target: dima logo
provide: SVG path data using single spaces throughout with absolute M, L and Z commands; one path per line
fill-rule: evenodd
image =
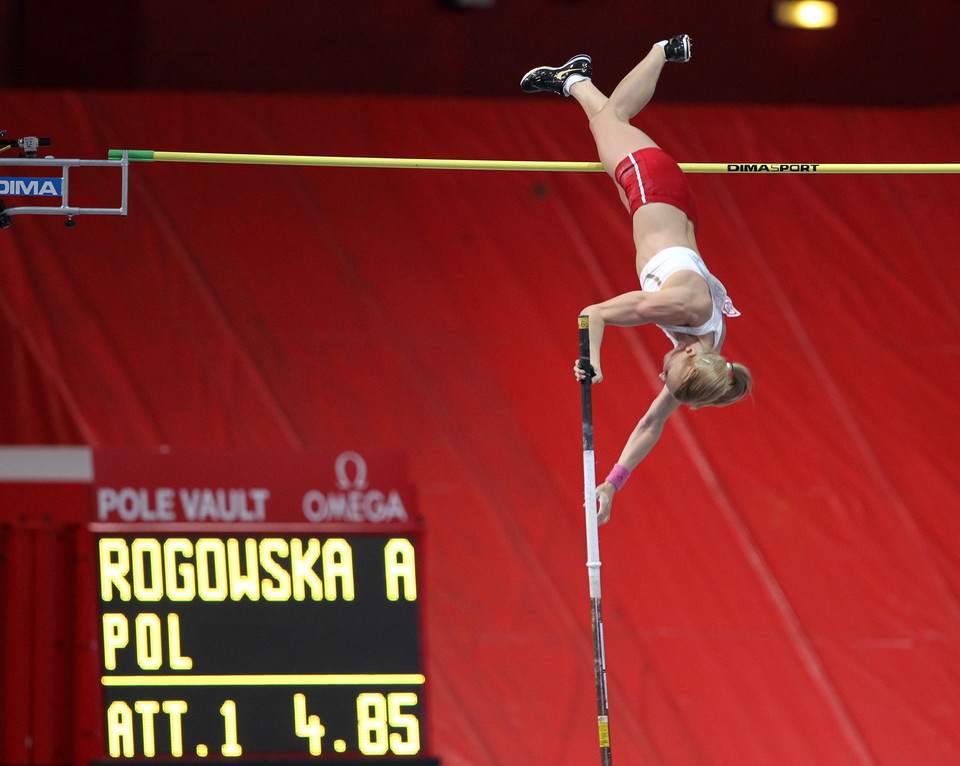
M 13 177 L 0 177 L 0 195 L 27 196 L 62 196 L 62 178 L 35 178 Z
M 789 164 L 780 163 L 776 164 L 727 164 L 727 172 L 772 172 L 816 173 L 820 163 L 814 164 Z

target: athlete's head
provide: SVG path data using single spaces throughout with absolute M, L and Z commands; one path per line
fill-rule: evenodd
M 664 359 L 664 371 L 661 377 L 674 398 L 694 409 L 705 406 L 725 406 L 740 400 L 749 394 L 752 387 L 752 377 L 748 369 L 741 364 L 728 362 L 723 356 L 712 350 L 700 350 L 697 345 L 673 349 Z

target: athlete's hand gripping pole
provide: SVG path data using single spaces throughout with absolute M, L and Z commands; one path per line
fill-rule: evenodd
M 602 766 L 612 766 L 612 757 L 610 747 L 608 706 L 605 661 L 601 612 L 601 596 L 596 484 L 592 407 L 592 379 L 595 373 L 590 361 L 589 318 L 583 314 L 578 318 L 579 334 L 579 366 L 587 373 L 580 382 L 581 387 L 585 509 L 589 586 L 591 605 L 595 676 L 597 696 L 599 740 Z

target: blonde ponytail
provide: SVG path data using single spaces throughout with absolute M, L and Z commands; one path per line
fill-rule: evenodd
M 753 383 L 752 376 L 747 368 L 742 364 L 729 362 L 717 352 L 707 350 L 692 360 L 682 382 L 673 395 L 677 399 L 694 409 L 706 406 L 726 406 L 742 399 L 750 393 Z

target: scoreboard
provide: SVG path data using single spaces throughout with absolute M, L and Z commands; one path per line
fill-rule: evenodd
M 400 457 L 376 453 L 258 453 L 191 451 L 95 450 L 92 455 L 88 518 L 82 529 L 94 567 L 77 581 L 93 585 L 96 655 L 97 742 L 87 763 L 149 762 L 326 763 L 396 762 L 437 764 L 428 754 L 427 681 L 423 665 L 420 611 L 423 596 L 421 534 L 414 495 Z
M 417 755 L 422 749 L 420 692 L 425 682 L 419 659 L 415 540 L 408 536 L 367 535 L 331 537 L 189 537 L 169 536 L 100 537 L 98 542 L 107 755 L 116 758 L 159 753 L 240 756 L 245 752 L 357 752 L 363 755 Z

